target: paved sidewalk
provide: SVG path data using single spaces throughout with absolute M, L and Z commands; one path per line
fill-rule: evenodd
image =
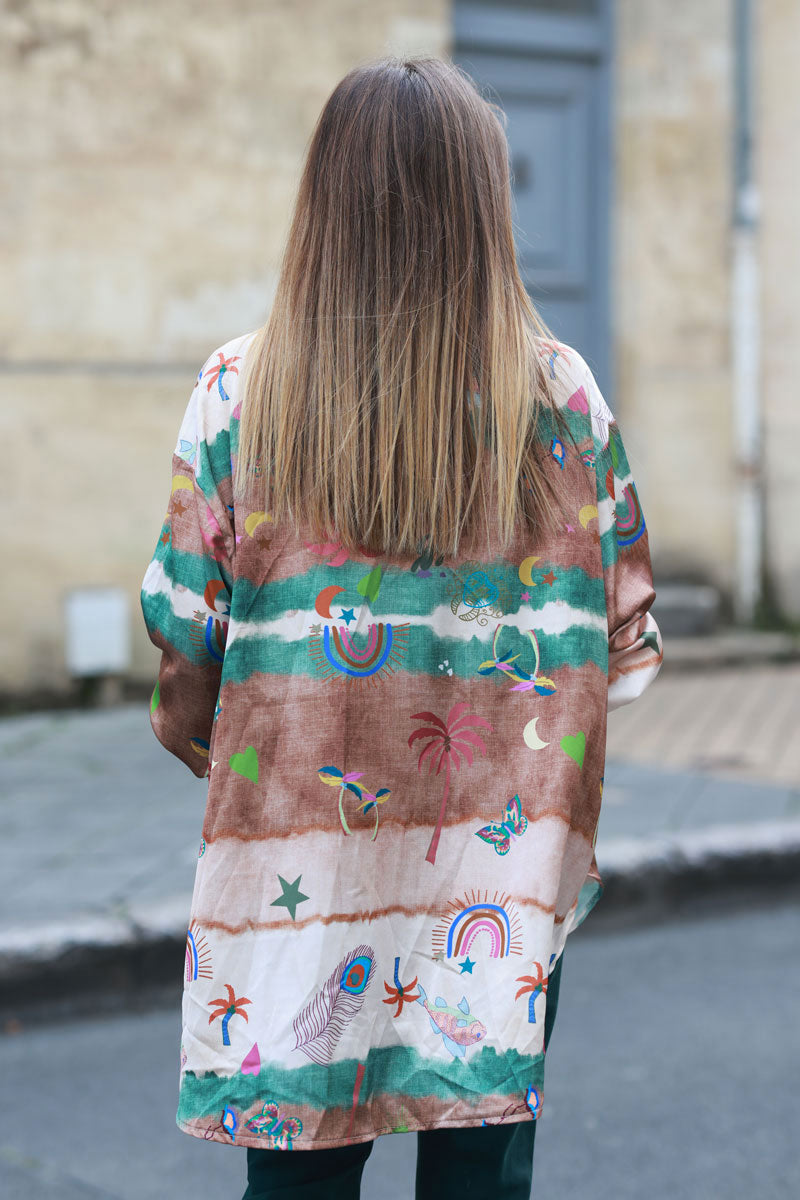
M 671 671 L 665 668 L 641 698 L 609 715 L 608 756 L 628 762 L 694 771 L 707 771 L 726 779 L 776 783 L 800 790 L 800 662 L 739 667 L 704 667 L 695 671 Z
M 146 703 L 102 711 L 39 713 L 0 720 L 0 863 L 4 885 L 0 898 L 0 1009 L 12 1012 L 17 988 L 36 998 L 107 989 L 115 979 L 123 990 L 147 975 L 169 981 L 185 938 L 207 788 L 158 744 L 150 729 Z M 596 852 L 607 889 L 590 920 L 637 906 L 656 920 L 678 903 L 718 889 L 794 886 L 800 879 L 800 741 L 797 737 L 800 664 L 670 675 L 664 672 L 642 699 L 610 715 L 608 760 Z

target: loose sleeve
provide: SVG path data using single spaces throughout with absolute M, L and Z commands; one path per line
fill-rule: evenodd
M 655 598 L 647 528 L 638 493 L 618 425 L 587 365 L 583 363 L 586 390 L 591 416 L 597 486 L 597 501 L 608 625 L 608 711 L 636 700 L 656 677 L 662 663 L 663 649 L 660 631 L 650 610 Z
M 214 381 L 213 354 L 200 371 L 189 401 L 172 458 L 172 476 L 169 505 L 154 554 L 142 583 L 141 605 L 149 638 L 161 652 L 161 662 L 150 708 L 151 725 L 159 741 L 200 777 L 208 773 L 210 748 L 218 700 L 231 600 L 235 539 L 232 516 L 229 429 L 214 397 L 206 394 L 205 380 Z

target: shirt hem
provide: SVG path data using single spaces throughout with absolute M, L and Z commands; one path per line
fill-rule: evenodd
M 515 1124 L 526 1120 L 537 1121 L 544 1107 L 540 1104 L 536 1117 L 529 1110 L 509 1114 L 505 1119 L 494 1114 L 485 1114 L 469 1119 L 442 1120 L 432 1124 L 407 1124 L 400 1129 L 391 1127 L 378 1128 L 372 1132 L 351 1137 L 333 1139 L 329 1138 L 318 1139 L 306 1147 L 295 1146 L 291 1149 L 329 1149 L 376 1140 L 378 1137 L 398 1133 L 414 1133 L 432 1131 L 443 1128 L 465 1128 L 482 1127 L 485 1121 L 487 1126 L 502 1124 Z M 213 1141 L 239 1147 L 268 1150 L 275 1149 L 271 1139 L 261 1139 L 255 1134 L 237 1134 L 235 1139 L 218 1127 L 210 1133 L 189 1122 L 176 1118 L 176 1124 L 181 1131 L 202 1140 Z

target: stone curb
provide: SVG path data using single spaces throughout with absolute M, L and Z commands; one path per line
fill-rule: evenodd
M 606 888 L 591 916 L 595 916 L 595 927 L 654 923 L 748 904 L 771 902 L 793 893 L 800 897 L 800 820 L 772 820 L 745 825 L 732 824 L 638 839 L 614 839 L 598 847 L 598 865 Z
M 171 1002 L 179 1001 L 191 894 L 184 894 L 145 904 L 133 905 L 124 913 L 86 917 L 0 931 L 0 1016 L 7 1024 L 118 1011 L 169 996 Z M 592 930 L 654 923 L 748 903 L 762 903 L 791 894 L 800 895 L 800 819 L 715 827 L 642 839 L 613 839 L 598 845 L 598 863 L 605 887 L 602 895 L 576 936 L 591 936 Z

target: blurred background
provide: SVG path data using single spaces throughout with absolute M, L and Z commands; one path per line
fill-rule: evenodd
M 386 53 L 430 52 L 455 59 L 508 114 L 519 265 L 532 297 L 559 338 L 581 350 L 620 422 L 649 529 L 666 665 L 649 692 L 609 720 L 609 759 L 596 852 L 607 893 L 568 947 L 536 1157 L 555 1194 L 624 1198 L 672 1194 L 676 1150 L 692 1172 L 678 1177 L 687 1197 L 796 1197 L 800 1172 L 789 1123 L 800 1045 L 791 999 L 800 985 L 800 527 L 798 501 L 800 330 L 800 6 L 796 0 L 167 0 L 6 0 L 0 8 L 3 298 L 0 367 L 5 556 L 16 572 L 0 635 L 0 859 L 5 883 L 0 901 L 0 1060 L 5 1080 L 0 1186 L 7 1197 L 239 1196 L 245 1157 L 175 1130 L 182 958 L 205 790 L 151 738 L 146 703 L 158 666 L 139 613 L 139 587 L 162 525 L 176 434 L 199 367 L 214 348 L 266 320 L 308 138 L 326 97 L 351 66 Z M 364 1195 L 409 1198 L 413 1144 L 401 1135 L 379 1139 Z
M 531 294 L 560 338 L 581 349 L 621 422 L 648 522 L 666 632 L 690 632 L 735 623 L 800 629 L 800 523 L 794 520 L 800 416 L 793 392 L 800 367 L 800 246 L 796 187 L 800 173 L 800 14 L 794 0 L 517 0 L 505 4 L 463 0 L 210 0 L 123 4 L 105 0 L 7 0 L 2 9 L 3 179 L 2 433 L 5 450 L 6 548 L 17 564 L 14 605 L 0 631 L 0 693 L 7 699 L 73 689 L 82 651 L 68 645 L 68 601 L 74 589 L 121 588 L 129 615 L 105 652 L 109 673 L 150 683 L 156 662 L 138 614 L 138 586 L 159 532 L 169 485 L 169 457 L 198 368 L 216 346 L 263 323 L 268 312 L 305 148 L 323 101 L 348 68 L 378 54 L 425 51 L 452 56 L 508 114 L 520 265 Z

